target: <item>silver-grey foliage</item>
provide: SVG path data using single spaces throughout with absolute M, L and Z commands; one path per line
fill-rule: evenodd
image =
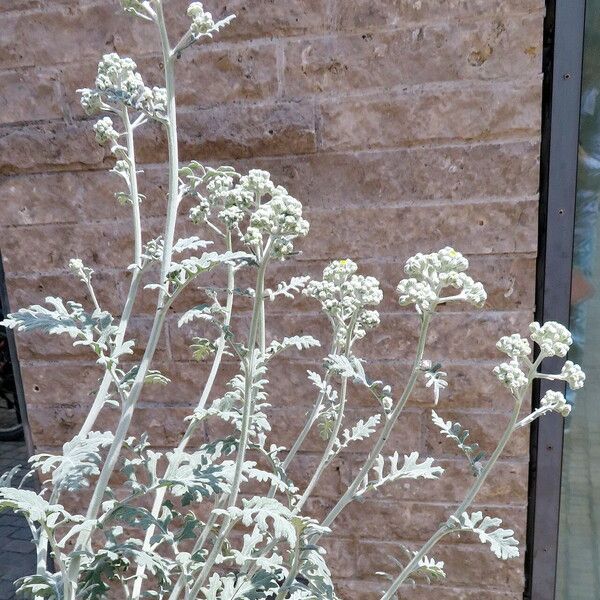
M 487 298 L 482 285 L 467 274 L 468 260 L 451 248 L 409 258 L 397 289 L 400 305 L 414 307 L 419 329 L 415 355 L 401 391 L 369 376 L 369 362 L 358 356 L 356 343 L 380 325 L 378 307 L 383 296 L 378 280 L 361 274 L 352 260 L 336 260 L 325 267 L 321 280 L 299 275 L 266 289 L 265 276 L 273 261 L 292 261 L 309 229 L 301 204 L 261 169 L 242 174 L 227 166 L 216 168 L 194 162 L 179 164 L 174 65 L 198 40 L 210 38 L 231 21 L 232 16 L 216 22 L 198 1 L 188 6 L 189 28 L 176 44 L 170 42 L 161 0 L 120 0 L 125 11 L 159 30 L 164 70 L 164 87 L 146 85 L 133 60 L 111 53 L 101 59 L 94 87 L 79 90 L 87 113 L 106 113 L 94 126 L 97 142 L 107 145 L 116 160 L 112 171 L 125 182 L 116 199 L 132 213 L 132 257 L 125 265 L 129 287 L 119 318 L 104 310 L 95 296 L 93 270 L 74 258 L 68 268 L 87 290 L 90 307 L 55 297 L 9 315 L 2 324 L 23 333 L 36 330 L 67 337 L 95 358 L 102 378 L 80 429 L 58 454 L 44 453 L 31 457 L 31 467 L 44 481 L 41 494 L 14 487 L 15 469 L 0 478 L 0 509 L 16 510 L 27 518 L 38 553 L 37 571 L 17 582 L 21 592 L 37 599 L 93 600 L 111 597 L 183 600 L 335 600 L 334 578 L 320 540 L 335 533 L 335 520 L 348 505 L 400 480 L 430 480 L 444 476 L 434 459 L 414 452 L 402 457 L 388 442 L 417 384 L 430 388 L 436 405 L 448 384 L 441 366 L 426 358 L 427 333 L 438 306 L 462 302 L 481 307 Z M 503 560 L 519 555 L 512 530 L 500 528 L 501 520 L 468 510 L 514 432 L 549 411 L 567 415 L 570 408 L 561 392 L 548 392 L 538 409 L 519 420 L 531 384 L 535 378 L 555 379 L 580 388 L 586 376 L 569 360 L 558 375 L 538 371 L 545 356 L 565 356 L 572 341 L 569 333 L 560 323 L 532 324 L 529 337 L 539 347 L 534 359 L 530 341 L 516 334 L 500 339 L 498 349 L 509 357 L 493 371 L 513 399 L 513 408 L 494 451 L 487 459 L 462 427 L 433 413 L 433 422 L 465 455 L 475 477 L 461 502 L 421 548 L 407 550 L 408 558 L 382 580 L 382 600 L 395 598 L 401 585 L 417 579 L 443 581 L 445 564 L 430 555 L 438 541 L 449 535 L 472 534 Z M 131 421 L 147 384 L 163 385 L 168 400 L 170 380 L 151 365 L 172 304 L 192 284 L 198 299 L 179 319 L 179 326 L 195 331 L 189 355 L 211 366 L 198 383 L 198 399 L 185 422 L 185 432 L 176 447 L 161 451 L 162 440 L 130 436 Z M 271 435 L 270 402 L 277 405 L 276 381 L 268 382 L 270 363 L 279 354 L 320 348 L 321 341 L 295 331 L 280 339 L 267 339 L 267 305 L 302 295 L 318 304 L 331 329 L 321 368 L 306 373 L 314 388 L 314 404 L 290 449 L 275 445 Z M 169 151 L 166 214 L 161 237 L 151 239 L 143 229 L 134 134 L 149 121 L 156 121 L 165 131 Z M 336 503 L 319 522 L 311 515 L 309 499 L 320 487 L 334 458 L 357 444 L 368 445 L 368 454 Z M 291 468 L 309 433 L 316 428 L 321 435 L 323 448 L 315 468 L 303 482 L 292 481 Z M 145 346 L 131 339 L 130 322 L 136 298 L 143 294 L 156 299 L 150 334 Z M 372 398 L 371 415 L 357 421 L 348 419 L 347 409 L 356 390 Z M 190 203 L 189 218 L 200 234 L 176 238 L 177 218 L 183 201 Z M 224 358 L 239 365 L 220 395 L 214 391 Z M 239 304 L 252 308 L 249 326 L 231 318 Z M 99 431 L 99 415 L 117 415 L 114 431 Z M 214 428 L 228 434 L 201 444 L 198 434 Z M 47 571 L 48 552 L 56 567 L 54 574 Z M 221 274 L 226 282 L 216 287 L 214 273 Z M 239 288 L 240 276 L 255 283 Z M 132 365 L 134 349 L 141 358 Z M 65 506 L 78 506 L 77 515 Z

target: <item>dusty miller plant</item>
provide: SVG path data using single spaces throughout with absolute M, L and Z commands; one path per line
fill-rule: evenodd
M 107 313 L 96 299 L 92 270 L 76 258 L 68 266 L 92 298 L 90 307 L 55 297 L 10 315 L 2 324 L 23 332 L 38 330 L 67 336 L 96 358 L 103 375 L 80 432 L 63 446 L 62 454 L 40 454 L 30 458 L 31 469 L 42 477 L 41 494 L 10 485 L 16 471 L 4 475 L 0 482 L 0 508 L 16 510 L 27 518 L 37 550 L 37 571 L 17 582 L 24 596 L 68 600 L 113 597 L 224 600 L 333 599 L 337 598 L 321 539 L 334 533 L 336 519 L 348 505 L 400 480 L 440 478 L 444 471 L 431 457 L 401 456 L 385 445 L 417 383 L 432 388 L 436 403 L 446 384 L 443 371 L 426 358 L 426 338 L 437 307 L 460 302 L 482 307 L 487 297 L 482 285 L 467 275 L 468 260 L 451 248 L 409 258 L 397 289 L 401 305 L 415 307 L 419 323 L 418 344 L 404 389 L 399 394 L 386 383 L 369 379 L 368 366 L 355 352 L 355 343 L 380 324 L 376 308 L 383 296 L 376 278 L 360 275 L 353 260 L 337 260 L 326 266 L 320 281 L 299 275 L 273 289 L 265 289 L 265 273 L 272 262 L 294 259 L 296 242 L 309 232 L 301 204 L 260 169 L 243 175 L 228 167 L 213 168 L 194 162 L 181 166 L 178 155 L 174 70 L 177 59 L 197 41 L 207 39 L 230 22 L 231 17 L 215 22 L 197 1 L 189 5 L 190 28 L 174 46 L 169 39 L 161 0 L 120 0 L 125 11 L 159 29 L 166 87 L 148 87 L 133 60 L 109 53 L 101 59 L 94 88 L 79 90 L 87 113 L 108 113 L 93 126 L 99 143 L 108 145 L 116 160 L 113 171 L 125 184 L 116 199 L 132 208 L 133 252 L 128 293 L 119 318 Z M 534 354 L 529 341 L 517 334 L 501 338 L 497 347 L 509 357 L 494 370 L 514 400 L 514 407 L 494 452 L 487 458 L 458 423 L 446 422 L 432 411 L 433 422 L 464 454 L 474 477 L 462 503 L 448 514 L 421 549 L 411 552 L 382 585 L 382 600 L 392 599 L 408 580 L 445 578 L 444 564 L 431 554 L 441 538 L 459 533 L 474 534 L 502 560 L 518 556 L 517 541 L 500 520 L 469 509 L 514 432 L 549 411 L 567 415 L 569 408 L 561 392 L 549 391 L 533 414 L 521 415 L 530 385 L 537 378 L 565 381 L 574 389 L 583 386 L 583 371 L 568 360 L 559 374 L 544 374 L 539 371 L 543 358 L 566 355 L 572 339 L 562 324 L 531 324 L 530 339 L 538 345 Z M 179 324 L 209 324 L 216 333 L 213 339 L 197 338 L 192 349 L 196 358 L 213 362 L 178 446 L 165 453 L 153 450 L 147 436 L 131 437 L 129 427 L 145 386 L 170 382 L 151 366 L 167 313 L 175 300 L 193 283 L 201 290 L 201 302 L 184 313 Z M 271 359 L 291 348 L 304 349 L 322 345 L 310 335 L 266 340 L 266 305 L 301 293 L 319 304 L 332 329 L 331 342 L 319 372 L 307 372 L 315 393 L 314 405 L 290 450 L 270 442 L 267 397 L 277 400 L 276 382 L 267 382 Z M 163 235 L 144 240 L 134 141 L 136 130 L 151 120 L 162 124 L 168 141 L 168 188 Z M 307 510 L 307 501 L 320 486 L 332 461 L 357 441 L 371 439 L 371 451 L 337 503 L 319 522 Z M 138 365 L 126 367 L 135 346 L 128 329 L 143 277 L 154 276 L 154 282 L 142 287 L 157 297 L 151 331 Z M 299 489 L 287 473 L 310 431 L 319 426 L 324 441 L 321 458 L 305 489 Z M 372 396 L 373 416 L 350 423 L 346 411 L 354 387 L 366 387 Z M 194 202 L 188 216 L 203 235 L 176 239 L 176 219 L 182 199 Z M 235 357 L 240 366 L 221 397 L 212 391 L 224 356 Z M 194 434 L 211 420 L 224 420 L 230 427 L 229 437 L 194 443 Z M 232 326 L 232 315 L 237 299 L 252 302 L 251 322 L 246 329 Z M 119 418 L 114 431 L 97 431 L 96 424 L 102 411 L 117 411 Z M 222 289 L 209 285 L 207 273 L 222 269 L 228 284 Z M 245 290 L 235 287 L 242 270 L 250 273 L 255 285 Z M 79 513 L 64 507 L 75 494 Z M 111 488 L 117 471 L 125 484 Z M 247 494 L 259 484 L 260 495 Z

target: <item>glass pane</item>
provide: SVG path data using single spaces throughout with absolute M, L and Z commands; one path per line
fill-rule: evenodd
M 586 387 L 576 392 L 569 391 L 566 396 L 573 409 L 565 424 L 562 489 L 556 600 L 597 600 L 600 596 L 600 316 L 600 221 L 598 217 L 600 202 L 600 0 L 588 0 L 587 4 L 579 149 L 578 186 L 576 212 L 572 296 L 570 327 L 574 337 L 574 344 L 569 358 L 582 365 L 587 375 Z

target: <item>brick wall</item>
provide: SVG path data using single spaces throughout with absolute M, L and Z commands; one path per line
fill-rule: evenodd
M 399 386 L 414 346 L 415 316 L 393 304 L 393 290 L 407 255 L 451 244 L 469 255 L 475 273 L 491 292 L 486 311 L 447 311 L 435 321 L 430 356 L 443 362 L 452 384 L 438 411 L 445 417 L 458 419 L 490 450 L 511 405 L 489 372 L 498 358 L 493 342 L 502 333 L 524 330 L 533 312 L 536 243 L 543 0 L 207 0 L 214 14 L 237 12 L 236 23 L 213 43 L 190 52 L 179 72 L 181 160 L 198 159 L 265 168 L 303 202 L 312 227 L 298 263 L 277 268 L 272 281 L 280 281 L 295 269 L 317 275 L 328 258 L 347 256 L 357 260 L 365 271 L 382 279 L 386 295 L 382 327 L 362 346 L 373 373 Z M 0 5 L 0 238 L 12 308 L 40 301 L 48 293 L 85 301 L 78 283 L 65 276 L 66 261 L 76 255 L 95 269 L 100 302 L 118 315 L 127 282 L 122 275 L 131 255 L 127 210 L 115 205 L 112 195 L 120 183 L 105 172 L 111 161 L 92 139 L 91 122 L 83 116 L 74 90 L 92 84 L 98 57 L 107 50 L 135 56 L 148 83 L 160 83 L 156 41 L 150 27 L 120 13 L 114 1 L 14 0 Z M 389 449 L 432 451 L 448 471 L 441 481 L 392 486 L 377 497 L 348 508 L 339 520 L 330 558 L 344 599 L 376 599 L 380 584 L 373 572 L 392 567 L 388 554 L 402 558 L 400 545 L 416 546 L 445 515 L 448 501 L 458 501 L 469 479 L 463 462 L 429 425 L 430 391 L 418 390 Z M 33 436 L 38 448 L 57 448 L 84 418 L 99 369 L 62 339 L 20 335 L 19 350 Z M 190 361 L 189 338 L 198 332 L 178 332 L 173 314 L 157 353 L 157 366 L 175 378 L 169 389 L 147 389 L 133 429 L 149 431 L 156 444 L 167 445 L 177 438 L 207 369 Z M 465 537 L 442 545 L 434 555 L 448 564 L 448 582 L 441 587 L 418 587 L 410 598 L 505 600 L 522 597 L 522 562 L 500 563 L 474 539 Z M 524 542 L 528 440 L 524 434 L 510 446 L 493 480 L 481 493 L 477 504 L 508 520 Z M 304 379 L 306 366 L 318 366 L 318 353 L 294 357 L 275 366 L 280 382 L 271 399 L 277 412 L 275 438 L 288 444 L 313 396 Z M 155 235 L 164 211 L 164 140 L 159 128 L 148 127 L 140 134 L 146 236 Z M 312 306 L 301 302 L 297 316 L 290 316 L 290 305 L 280 305 L 270 314 L 270 333 L 320 332 L 324 323 Z M 356 471 L 364 446 L 340 460 L 310 506 L 317 516 Z M 138 303 L 131 334 L 142 341 L 149 328 L 151 296 Z M 299 459 L 296 475 L 300 484 L 323 444 L 313 436 Z M 351 415 L 369 414 L 368 399 L 355 390 L 351 399 Z M 173 29 L 184 28 L 183 1 L 172 0 Z M 490 567 L 482 579 L 479 567 Z

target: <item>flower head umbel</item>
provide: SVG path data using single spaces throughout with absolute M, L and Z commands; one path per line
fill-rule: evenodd
M 512 360 L 512 361 L 502 363 L 494 368 L 493 372 L 502 383 L 515 395 L 522 391 L 522 390 L 528 383 L 528 378 L 523 372 L 517 360 Z
M 549 321 L 542 325 L 536 322 L 533 323 L 529 326 L 531 339 L 538 344 L 542 353 L 547 356 L 554 356 L 565 357 L 572 343 L 572 337 L 568 329 L 559 323 L 553 321 Z
M 580 366 L 567 359 L 560 373 L 556 374 L 547 374 L 537 370 L 545 357 L 558 356 L 565 356 L 572 342 L 572 338 L 569 330 L 559 323 L 550 321 L 542 325 L 536 322 L 530 323 L 530 339 L 539 345 L 540 353 L 534 363 L 529 359 L 532 349 L 528 340 L 517 334 L 502 337 L 496 345 L 498 349 L 513 359 L 508 363 L 503 363 L 495 368 L 494 372 L 501 382 L 505 384 L 515 396 L 519 395 L 534 378 L 564 381 L 574 390 L 580 389 L 584 385 L 585 375 Z M 552 391 L 546 394 L 542 400 L 542 406 L 550 406 L 552 410 L 566 416 L 570 410 L 562 394 Z M 532 421 L 528 417 L 527 422 Z
M 547 407 L 548 411 L 556 412 L 566 418 L 571 413 L 571 406 L 566 401 L 564 396 L 561 392 L 553 391 L 547 391 L 540 402 L 540 407 Z
M 405 265 L 405 272 L 410 277 L 399 282 L 397 289 L 400 305 L 407 305 L 414 304 L 418 313 L 431 312 L 440 303 L 462 300 L 479 307 L 483 305 L 487 296 L 482 284 L 474 280 L 464 272 L 468 267 L 468 260 L 460 253 L 447 246 L 436 253 L 426 254 L 418 254 L 408 259 Z M 454 288 L 460 292 L 444 297 L 441 292 L 446 288 Z
M 325 267 L 322 281 L 313 280 L 308 283 L 303 293 L 319 301 L 325 313 L 329 315 L 338 332 L 338 342 L 343 346 L 350 332 L 351 340 L 363 338 L 367 331 L 379 325 L 380 320 L 378 311 L 367 307 L 377 306 L 383 300 L 383 294 L 378 280 L 373 277 L 356 274 L 358 268 L 355 262 L 347 259 L 334 261 Z
M 110 53 L 104 55 L 98 65 L 97 75 L 94 89 L 84 89 L 78 90 L 81 94 L 81 103 L 85 111 L 90 115 L 100 110 L 117 111 L 123 106 L 137 110 L 159 120 L 164 120 L 166 109 L 166 89 L 158 87 L 149 88 L 145 85 L 141 76 L 137 71 L 137 64 L 130 58 L 122 58 L 116 53 Z
M 517 334 L 513 334 L 511 335 L 502 337 L 497 343 L 496 346 L 500 351 L 506 354 L 513 359 L 517 359 L 525 357 L 531 354 L 531 348 L 528 340 Z
M 581 367 L 569 360 L 567 360 L 564 365 L 559 376 L 562 380 L 566 381 L 570 388 L 574 390 L 581 389 L 584 385 L 586 377 Z
M 214 227 L 210 219 L 215 211 L 220 223 L 230 230 L 235 230 L 243 243 L 251 247 L 256 252 L 261 251 L 266 240 L 270 238 L 272 255 L 283 260 L 294 253 L 293 241 L 308 234 L 309 223 L 302 215 L 302 205 L 297 199 L 293 198 L 283 186 L 277 186 L 272 182 L 270 174 L 266 171 L 255 169 L 242 176 L 229 167 L 217 169 L 206 168 L 196 162 L 180 171 L 185 175 L 185 182 L 181 189 L 182 194 L 192 195 L 198 203 L 190 210 L 189 217 L 195 223 L 207 223 Z

